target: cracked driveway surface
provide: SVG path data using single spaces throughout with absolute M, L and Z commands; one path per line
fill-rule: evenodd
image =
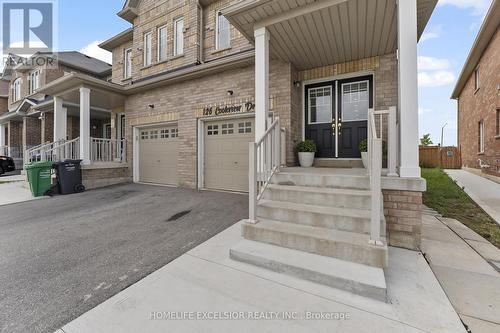
M 0 332 L 52 332 L 110 297 L 247 216 L 248 196 L 238 194 L 213 192 L 135 184 L 128 184 L 67 196 L 0 207 Z M 0 195 L 9 195 L 0 191 Z

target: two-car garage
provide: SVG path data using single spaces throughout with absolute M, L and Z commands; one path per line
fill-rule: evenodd
M 200 184 L 200 188 L 244 192 L 248 191 L 248 172 L 249 168 L 248 153 L 248 143 L 254 141 L 254 117 L 248 117 L 238 118 L 229 117 L 222 119 L 199 121 L 200 129 L 198 141 L 202 153 L 198 155 L 200 164 L 198 169 L 202 180 Z M 180 143 L 178 125 L 174 123 L 155 127 L 139 128 L 136 135 L 138 152 L 137 157 L 138 176 L 136 178 L 139 182 L 152 183 L 166 185 L 178 185 L 179 181 L 178 173 Z

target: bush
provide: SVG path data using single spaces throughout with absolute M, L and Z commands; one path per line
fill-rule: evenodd
M 306 140 L 297 144 L 297 151 L 300 152 L 313 152 L 313 153 L 317 152 L 317 148 L 315 143 L 311 140 Z
M 368 141 L 369 140 L 365 139 L 363 140 L 359 143 L 358 147 L 361 153 L 362 152 L 367 152 L 368 150 Z

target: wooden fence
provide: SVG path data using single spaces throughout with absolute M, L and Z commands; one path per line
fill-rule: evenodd
M 420 146 L 419 152 L 420 154 L 420 167 L 438 167 L 446 169 L 461 169 L 461 157 L 460 150 L 456 147 L 450 147 L 428 146 Z

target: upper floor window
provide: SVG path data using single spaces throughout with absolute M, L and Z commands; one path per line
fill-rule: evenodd
M 30 95 L 36 92 L 40 87 L 40 71 L 38 70 L 33 72 L 31 72 L 29 78 L 29 93 Z
M 485 135 L 484 120 L 481 120 L 478 124 L 478 149 L 479 153 L 484 153 L 485 149 Z
M 174 21 L 174 56 L 180 55 L 183 54 L 184 50 L 184 23 L 183 18 L 179 18 Z
M 496 136 L 499 137 L 500 137 L 500 109 L 497 109 L 496 112 Z
M 21 78 L 19 78 L 15 80 L 12 86 L 12 98 L 13 102 L 15 102 L 21 99 L 21 82 L 22 84 Z
M 151 65 L 152 61 L 152 36 L 151 32 L 144 34 L 144 67 L 149 66 Z
M 124 53 L 124 78 L 130 78 L 132 75 L 132 49 L 126 49 Z
M 480 71 L 478 67 L 477 70 L 476 68 L 474 72 L 475 86 L 475 90 L 478 90 L 480 87 Z
M 228 20 L 224 17 L 221 11 L 217 11 L 216 26 L 216 49 L 219 50 L 225 49 L 230 47 L 230 24 Z
M 167 56 L 167 27 L 165 26 L 161 26 L 163 27 L 158 28 L 158 62 L 160 62 L 166 60 Z

